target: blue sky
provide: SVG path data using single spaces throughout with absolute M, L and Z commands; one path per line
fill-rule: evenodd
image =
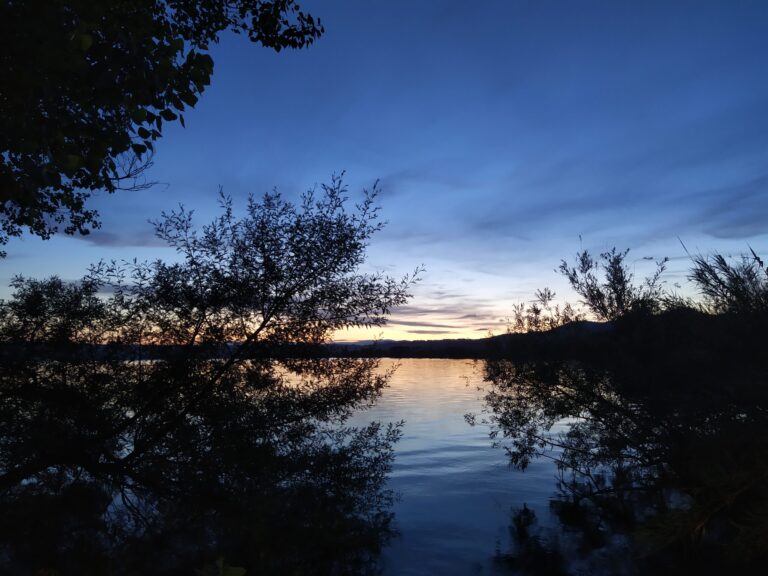
M 751 246 L 764 255 L 768 247 L 768 2 L 611 2 L 327 1 L 302 1 L 302 6 L 322 19 L 327 33 L 310 49 L 275 54 L 229 34 L 213 49 L 214 79 L 195 109 L 186 115 L 186 127 L 167 127 L 148 178 L 160 182 L 148 191 L 98 196 L 93 202 L 102 214 L 103 229 L 86 238 L 24 239 L 8 244 L 9 258 L 0 264 L 0 281 L 5 286 L 12 275 L 80 277 L 89 263 L 105 258 L 157 258 L 169 254 L 154 238 L 147 220 L 182 203 L 195 210 L 201 224 L 215 213 L 218 186 L 243 204 L 248 193 L 260 194 L 276 187 L 290 197 L 344 169 L 352 193 L 381 179 L 383 214 L 389 223 L 370 248 L 370 267 L 402 275 L 422 263 L 427 269 L 410 305 L 394 314 L 392 325 L 374 335 L 403 338 L 478 336 L 499 330 L 513 303 L 530 298 L 535 288 L 550 285 L 562 296 L 574 299 L 553 269 L 581 247 L 599 251 L 615 245 L 629 248 L 639 276 L 648 269 L 647 257 L 672 256 L 668 281 L 683 283 L 688 263 L 678 237 L 693 251 L 739 253 Z

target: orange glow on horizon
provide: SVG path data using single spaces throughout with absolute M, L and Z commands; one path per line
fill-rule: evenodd
M 458 319 L 449 319 L 431 316 L 427 318 L 420 318 L 418 322 L 403 320 L 394 315 L 385 326 L 369 328 L 350 328 L 338 331 L 332 337 L 333 342 L 354 342 L 376 340 L 406 340 L 410 341 L 421 340 L 466 339 L 480 339 L 506 332 L 507 325 L 502 322 L 486 322 L 484 326 Z

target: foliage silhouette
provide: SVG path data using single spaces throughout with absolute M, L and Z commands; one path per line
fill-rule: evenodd
M 613 321 L 632 313 L 655 313 L 672 310 L 698 310 L 711 314 L 763 314 L 768 311 L 768 268 L 753 249 L 749 255 L 743 254 L 735 263 L 718 253 L 707 256 L 699 254 L 691 257 L 693 265 L 688 276 L 703 297 L 701 302 L 682 297 L 665 289 L 661 277 L 666 268 L 667 257 L 656 264 L 656 271 L 639 285 L 633 284 L 633 275 L 625 261 L 629 250 L 618 251 L 615 247 L 596 259 L 587 251 L 578 252 L 575 266 L 570 266 L 564 259 L 558 268 L 591 312 L 600 320 Z M 518 306 L 515 310 L 515 326 L 520 326 L 529 331 L 535 331 L 553 321 L 543 314 L 553 296 L 546 288 L 537 292 L 535 302 L 527 308 Z M 601 270 L 604 276 L 602 282 L 597 275 Z
M 507 320 L 507 333 L 516 333 L 539 332 L 557 328 L 573 322 L 583 320 L 583 315 L 574 306 L 566 302 L 561 308 L 560 304 L 551 305 L 556 296 L 553 291 L 546 287 L 536 291 L 534 300 L 526 305 L 524 302 L 512 306 L 512 317 Z
M 768 311 L 768 269 L 755 251 L 734 263 L 719 254 L 692 257 L 693 267 L 689 276 L 705 299 L 701 303 L 666 291 L 659 280 L 667 259 L 657 263 L 656 273 L 637 286 L 625 261 L 628 251 L 612 249 L 597 260 L 583 250 L 572 268 L 564 260 L 559 268 L 593 314 L 606 322 L 607 330 L 592 335 L 583 346 L 576 340 L 553 356 L 508 353 L 506 358 L 485 362 L 486 404 L 484 422 L 490 424 L 493 443 L 505 449 L 513 465 L 524 470 L 534 458 L 552 457 L 558 467 L 558 498 L 550 504 L 561 524 L 563 539 L 548 537 L 535 525 L 535 513 L 524 506 L 512 516 L 513 549 L 498 559 L 520 573 L 717 574 L 729 572 L 762 574 L 768 557 L 768 388 L 768 372 L 764 362 L 765 322 Z M 517 308 L 517 326 L 530 332 L 540 329 L 549 291 L 538 291 L 536 306 Z M 467 421 L 474 425 L 479 416 L 468 414 Z M 557 342 L 553 338 L 544 342 L 550 349 Z
M 43 280 L 26 279 L 18 275 L 11 281 L 11 287 L 14 291 L 12 300 L 0 302 L 0 343 L 16 342 L 30 344 L 67 345 L 75 342 L 97 344 L 102 336 L 104 329 L 98 330 L 97 325 L 105 320 L 107 315 L 107 307 L 104 301 L 98 297 L 98 284 L 90 280 L 86 280 L 76 285 L 68 285 L 58 278 L 54 277 Z
M 82 355 L 75 360 L 37 360 L 17 353 L 3 361 L 0 402 L 2 445 L 0 452 L 0 543 L 3 573 L 36 573 L 47 569 L 62 574 L 166 574 L 189 573 L 222 556 L 232 565 L 245 567 L 249 574 L 359 574 L 375 568 L 375 555 L 391 533 L 390 493 L 383 487 L 400 429 L 375 423 L 357 428 L 344 425 L 348 414 L 373 402 L 387 379 L 375 373 L 375 361 L 320 360 L 283 364 L 273 361 L 247 361 L 219 376 L 224 360 L 192 361 L 187 357 L 149 362 L 119 354 Z
M 708 257 L 698 255 L 693 257 L 694 266 L 689 277 L 696 283 L 704 298 L 705 309 L 713 313 L 759 314 L 768 312 L 768 269 L 753 250 L 750 256 L 742 255 L 740 262 L 732 263 L 719 253 Z
M 274 194 L 250 201 L 243 218 L 236 218 L 230 200 L 223 198 L 223 215 L 197 233 L 186 210 L 166 215 L 157 223 L 158 234 L 179 250 L 178 263 L 97 264 L 82 283 L 69 285 L 55 278 L 43 281 L 16 278 L 12 300 L 0 303 L 0 568 L 6 573 L 111 574 L 177 574 L 222 564 L 245 568 L 249 574 L 358 574 L 376 571 L 376 554 L 391 533 L 390 493 L 384 487 L 399 426 L 348 426 L 349 415 L 372 404 L 389 378 L 373 360 L 270 358 L 270 350 L 287 342 L 323 341 L 337 329 L 353 325 L 381 325 L 389 308 L 405 301 L 411 280 L 359 273 L 368 240 L 379 228 L 374 189 L 351 213 L 345 209 L 346 193 L 340 177 L 316 193 L 307 193 L 298 207 Z
M 78 331 L 72 343 L 187 346 L 208 354 L 229 342 L 233 358 L 266 352 L 270 347 L 288 343 L 320 343 L 328 340 L 334 331 L 352 326 L 382 326 L 391 308 L 405 303 L 419 271 L 398 281 L 381 273 L 359 273 L 370 237 L 382 228 L 375 202 L 379 185 L 368 191 L 352 213 L 346 209 L 347 192 L 341 177 L 333 177 L 330 184 L 304 194 L 298 207 L 275 193 L 267 194 L 260 200 L 250 197 L 244 217 L 236 218 L 230 198 L 221 196 L 222 214 L 198 233 L 193 224 L 192 213 L 182 207 L 155 222 L 157 235 L 177 250 L 178 262 L 101 262 L 92 267 L 79 287 L 67 286 L 56 278 L 44 281 L 16 278 L 14 300 L 0 305 L 0 342 L 45 342 L 53 338 L 53 323 L 72 322 L 82 307 L 90 311 L 88 326 Z M 109 297 L 100 300 L 95 297 L 98 290 L 109 292 Z
M 551 504 L 566 532 L 581 536 L 575 554 L 586 555 L 597 550 L 604 567 L 613 546 L 613 560 L 628 574 L 726 573 L 761 573 L 766 559 L 768 524 L 768 435 L 766 373 L 759 339 L 754 338 L 763 330 L 748 322 L 719 323 L 713 334 L 673 346 L 659 334 L 669 334 L 669 317 L 655 317 L 642 324 L 619 324 L 615 348 L 608 350 L 599 365 L 568 363 L 516 363 L 505 360 L 487 362 L 486 420 L 491 424 L 493 441 L 505 448 L 513 465 L 524 469 L 534 457 L 553 457 L 559 470 L 558 499 Z M 565 418 L 571 419 L 562 433 L 552 429 Z M 695 326 L 685 316 L 680 323 L 687 332 Z
M 319 21 L 301 10 L 294 0 L 239 0 L 232 2 L 177 0 L 122 0 L 105 3 L 82 0 L 5 2 L 0 12 L 0 245 L 27 230 L 46 239 L 63 223 L 66 234 L 85 233 L 97 224 L 97 214 L 85 205 L 92 191 L 142 187 L 141 175 L 150 164 L 154 143 L 161 135 L 164 122 L 184 121 L 183 112 L 194 105 L 210 81 L 214 66 L 208 48 L 227 30 L 247 35 L 251 41 L 271 49 L 300 48 L 312 43 L 324 31 Z
M 570 266 L 564 259 L 558 269 L 567 279 L 574 291 L 583 298 L 583 302 L 599 320 L 612 321 L 630 312 L 658 312 L 664 292 L 660 278 L 665 269 L 667 258 L 657 263 L 656 271 L 639 285 L 633 284 L 633 275 L 625 261 L 629 250 L 619 251 L 614 247 L 610 251 L 600 254 L 600 258 L 596 259 L 586 250 L 578 252 L 574 266 Z M 601 271 L 604 277 L 602 282 L 598 275 Z

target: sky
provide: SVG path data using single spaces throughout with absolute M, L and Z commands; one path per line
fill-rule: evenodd
M 258 195 L 276 188 L 291 199 L 343 170 L 352 198 L 379 179 L 385 229 L 373 239 L 366 268 L 400 276 L 423 264 L 426 268 L 409 304 L 393 312 L 388 327 L 337 334 L 338 340 L 380 338 L 413 339 L 480 337 L 503 331 L 513 304 L 530 300 L 538 287 L 551 286 L 561 299 L 578 300 L 555 270 L 562 258 L 571 259 L 580 248 L 598 253 L 614 246 L 631 249 L 628 259 L 638 278 L 650 272 L 653 258 L 671 257 L 665 281 L 687 292 L 688 252 L 738 255 L 752 248 L 768 257 L 768 1 L 654 2 L 383 0 L 350 1 L 302 0 L 302 8 L 321 18 L 326 34 L 308 49 L 276 54 L 229 33 L 213 49 L 214 77 L 195 109 L 185 115 L 186 127 L 166 124 L 148 178 L 158 183 L 148 190 L 97 195 L 91 204 L 100 211 L 103 228 L 86 237 L 24 238 L 9 242 L 7 259 L 0 261 L 0 286 L 6 286 L 14 274 L 75 280 L 99 259 L 168 258 L 172 253 L 155 238 L 149 220 L 184 203 L 202 225 L 216 214 L 219 187 L 242 207 L 249 193 Z

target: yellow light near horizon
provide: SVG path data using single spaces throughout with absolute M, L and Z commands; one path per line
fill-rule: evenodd
M 354 328 L 338 331 L 333 335 L 333 342 L 353 342 L 373 340 L 432 340 L 455 339 L 480 339 L 488 336 L 489 332 L 481 332 L 474 328 L 458 326 L 450 329 L 443 329 L 439 332 L 416 332 L 395 324 L 382 327 L 368 328 Z

